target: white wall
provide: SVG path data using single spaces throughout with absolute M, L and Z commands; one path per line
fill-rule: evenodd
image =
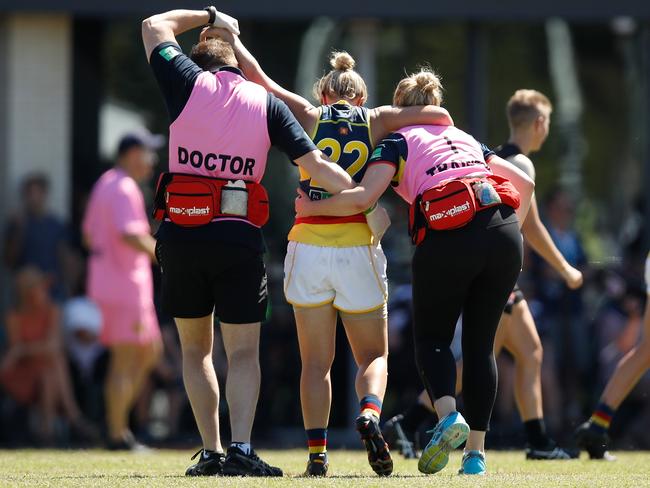
M 16 202 L 20 182 L 26 174 L 37 171 L 47 174 L 51 180 L 50 208 L 60 216 L 68 216 L 70 204 L 71 156 L 72 70 L 72 21 L 67 15 L 32 15 L 22 14 L 5 17 L 4 30 L 5 45 L 1 46 L 4 80 L 2 84 L 5 89 L 0 95 L 6 98 L 1 105 L 5 108 L 3 128 L 5 132 L 0 139 L 4 143 L 0 150 L 0 165 L 4 165 L 0 187 L 3 196 L 5 211 L 13 207 L 10 202 Z

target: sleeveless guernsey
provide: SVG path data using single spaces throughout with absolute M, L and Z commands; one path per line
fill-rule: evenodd
M 358 183 L 363 179 L 367 166 L 367 162 L 372 149 L 372 140 L 368 109 L 360 106 L 353 106 L 343 100 L 335 104 L 322 106 L 319 120 L 311 135 L 312 140 L 321 151 L 350 174 L 354 181 Z M 347 247 L 369 245 L 373 238 L 363 214 L 346 217 L 313 217 L 305 219 L 297 219 L 288 236 L 288 240 L 313 245 L 331 247 Z M 307 172 L 300 168 L 300 188 L 313 200 L 319 200 L 332 196 L 316 181 L 312 180 Z

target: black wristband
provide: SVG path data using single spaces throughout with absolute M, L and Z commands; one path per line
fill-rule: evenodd
M 216 19 L 216 8 L 213 6 L 208 6 L 203 9 L 209 13 L 209 19 L 208 23 L 209 25 L 213 25 Z

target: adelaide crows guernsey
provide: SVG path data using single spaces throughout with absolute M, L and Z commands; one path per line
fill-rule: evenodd
M 364 107 L 354 106 L 342 100 L 334 104 L 322 106 L 319 120 L 311 135 L 313 142 L 332 162 L 336 163 L 349 173 L 353 180 L 358 183 L 363 179 L 372 147 L 372 140 L 368 109 Z M 315 217 L 297 218 L 288 236 L 288 240 L 314 245 L 332 247 L 347 247 L 369 245 L 373 239 L 363 214 L 344 217 Z M 300 168 L 300 188 L 313 200 L 321 200 L 331 196 L 318 182 L 313 180 L 306 171 Z

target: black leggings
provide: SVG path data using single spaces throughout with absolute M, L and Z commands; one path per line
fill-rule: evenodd
M 455 361 L 450 347 L 458 318 L 463 313 L 462 347 L 463 357 L 463 391 L 465 403 L 465 416 L 471 430 L 487 431 L 496 395 L 497 373 L 493 349 L 495 333 L 506 302 L 516 282 L 522 266 L 522 238 L 514 211 L 503 205 L 482 211 L 465 227 L 449 231 L 428 231 L 425 239 L 416 249 L 412 263 L 413 273 L 414 337 L 417 366 L 428 394 L 433 401 L 444 396 L 455 396 L 456 372 Z

